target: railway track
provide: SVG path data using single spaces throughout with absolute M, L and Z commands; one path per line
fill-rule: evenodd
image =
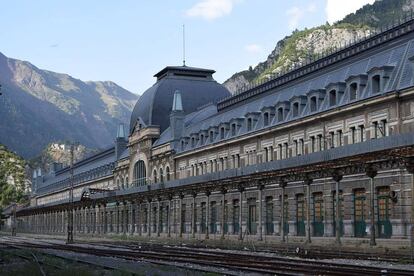
M 172 264 L 189 264 L 207 267 L 223 268 L 233 271 L 237 274 L 252 273 L 286 275 L 299 275 L 301 274 L 314 275 L 414 275 L 414 271 L 393 268 L 387 269 L 371 266 L 353 265 L 315 260 L 308 260 L 277 256 L 267 256 L 260 254 L 235 253 L 179 247 L 152 246 L 118 246 L 105 244 L 85 243 L 74 245 L 69 245 L 47 242 L 39 242 L 17 241 L 18 245 L 26 247 L 41 249 L 50 249 L 88 254 L 99 256 L 122 258 L 122 259 L 143 261 L 158 263 L 162 262 Z M 16 241 L 9 240 L 7 243 L 16 243 Z

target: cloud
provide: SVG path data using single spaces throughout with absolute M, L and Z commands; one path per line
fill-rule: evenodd
M 375 2 L 375 0 L 327 0 L 326 2 L 325 13 L 326 11 L 327 20 L 329 23 L 333 23 L 342 19 L 348 14 L 354 12 L 366 4 L 371 4 Z
M 286 15 L 288 16 L 288 23 L 289 29 L 293 30 L 297 28 L 301 19 L 305 16 L 306 13 L 312 13 L 316 12 L 317 8 L 316 4 L 312 2 L 306 7 L 299 7 L 295 6 L 291 8 L 286 11 Z
M 237 2 L 240 2 L 240 0 L 202 0 L 197 3 L 189 9 L 185 11 L 185 14 L 190 17 L 200 17 L 206 20 L 210 21 L 223 16 L 227 15 L 231 13 L 234 6 Z
M 253 54 L 260 53 L 262 51 L 262 47 L 260 45 L 256 44 L 249 44 L 244 47 L 245 51 L 249 52 L 250 53 L 255 53 Z

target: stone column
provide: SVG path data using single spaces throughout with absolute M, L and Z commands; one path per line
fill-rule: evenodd
M 96 228 L 95 232 L 99 235 L 101 234 L 101 227 L 100 210 L 100 204 L 97 204 L 96 207 L 95 211 L 96 211 L 95 215 L 96 217 L 95 222 L 96 220 L 96 224 L 95 228 Z
M 116 224 L 115 231 L 117 235 L 119 232 L 119 221 L 120 223 L 119 218 L 119 202 L 116 202 L 115 215 L 115 222 Z
M 168 199 L 169 201 L 168 206 L 167 223 L 167 237 L 171 237 L 171 222 L 172 206 L 172 197 L 173 199 L 172 195 L 169 195 Z
M 305 184 L 307 188 L 306 211 L 306 243 L 311 243 L 311 230 L 310 211 L 310 207 L 311 195 L 310 186 L 312 183 L 314 181 L 307 176 L 306 176 L 304 180 L 304 184 Z
M 374 179 L 377 174 L 377 170 L 371 166 L 366 167 L 366 174 L 370 179 L 370 245 L 373 246 L 377 245 L 376 244 L 375 229 L 375 206 L 374 204 L 375 194 Z
M 259 214 L 258 219 L 259 217 L 258 237 L 258 240 L 261 241 L 263 240 L 263 222 L 262 217 L 263 213 L 262 206 L 262 192 L 264 188 L 264 185 L 259 185 L 258 187 L 258 191 L 259 209 Z
M 242 204 L 243 197 L 243 193 L 244 189 L 243 187 L 239 187 L 239 240 L 243 240 L 243 233 L 242 229 L 243 229 L 242 225 L 243 219 L 242 220 L 243 210 L 243 202 Z
M 341 244 L 340 231 L 340 193 L 339 195 L 340 187 L 340 181 L 341 181 L 343 177 L 341 173 L 339 171 L 335 171 L 332 177 L 335 182 L 335 201 L 336 205 L 335 212 L 335 241 L 338 245 Z
M 133 234 L 135 230 L 135 223 L 134 219 L 135 219 L 133 216 L 133 211 L 134 201 L 130 201 L 129 204 L 129 234 L 132 235 L 133 235 Z
M 151 226 L 152 228 L 151 221 L 151 198 L 149 198 L 147 199 L 148 203 L 148 207 L 147 210 L 148 208 L 147 216 L 148 214 L 147 221 L 148 226 L 147 229 L 147 236 L 150 237 L 151 235 Z
M 280 184 L 279 185 L 281 188 L 282 193 L 281 198 L 281 226 L 280 230 L 282 241 L 283 242 L 285 242 L 286 241 L 285 236 L 286 235 L 285 230 L 285 191 L 285 187 L 287 186 L 287 182 L 285 180 L 281 180 Z
M 192 227 L 191 231 L 192 233 L 192 237 L 194 240 L 197 225 L 196 227 L 196 201 L 197 193 L 195 192 L 192 193 L 193 198 L 192 205 Z
M 206 199 L 206 232 L 205 239 L 209 239 L 209 233 L 210 229 L 209 225 L 210 221 L 210 197 L 211 193 L 210 191 L 206 191 L 205 193 L 207 198 Z
M 123 222 L 122 220 L 123 226 L 123 235 L 126 235 L 128 231 L 128 221 L 127 217 L 128 219 L 127 210 L 127 203 L 125 200 L 123 203 Z
M 178 207 L 179 213 L 179 237 L 182 238 L 183 234 L 183 229 L 184 225 L 183 225 L 182 208 L 182 201 L 184 197 L 184 194 L 180 194 L 179 197 L 179 209 Z M 185 218 L 184 219 L 185 221 Z
M 103 221 L 102 220 L 103 227 L 103 231 L 102 231 L 105 235 L 108 231 L 107 226 L 107 221 L 108 217 L 107 219 L 106 203 L 103 203 L 102 207 L 103 211 L 102 209 L 103 215 L 102 219 Z
M 221 220 L 221 239 L 224 240 L 225 238 L 225 231 L 224 227 L 225 223 L 225 196 L 227 191 L 226 189 L 222 189 L 221 191 L 222 195 L 222 203 Z
M 410 236 L 410 240 L 411 254 L 413 254 L 414 250 L 414 158 L 409 158 L 409 159 L 405 161 L 405 166 L 408 172 L 411 173 L 411 223 Z
M 161 211 L 160 207 L 161 205 L 160 203 L 161 199 L 159 196 L 157 199 L 157 214 L 156 218 L 157 220 L 156 225 L 157 227 L 156 232 L 157 230 L 157 236 L 160 237 L 160 231 L 162 226 L 162 222 L 160 222 L 160 216 L 161 218 L 160 209 Z

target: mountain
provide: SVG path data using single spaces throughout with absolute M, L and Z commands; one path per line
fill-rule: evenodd
M 11 150 L 26 158 L 30 158 L 36 156 L 50 143 L 58 141 L 76 141 L 89 148 L 98 148 L 105 147 L 113 141 L 116 133 L 116 128 L 121 122 L 128 125 L 132 109 L 137 100 L 138 96 L 109 81 L 92 81 L 84 82 L 67 75 L 40 69 L 28 62 L 9 58 L 0 53 L 0 83 L 2 87 L 0 99 L 0 143 L 7 146 Z
M 354 13 L 348 15 L 342 20 L 332 25 L 327 24 L 309 29 L 305 29 L 300 31 L 296 30 L 290 35 L 277 42 L 276 46 L 266 60 L 253 67 L 235 74 L 223 83 L 233 93 L 244 89 L 250 85 L 272 78 L 276 74 L 287 70 L 293 66 L 314 58 L 359 39 L 363 38 L 371 33 L 387 27 L 393 24 L 400 19 L 404 20 L 405 16 L 411 16 L 414 9 L 414 0 L 378 0 L 372 4 L 367 4 Z
M 25 179 L 25 169 L 26 165 L 24 160 L 20 157 L 12 152 L 2 145 L 0 145 L 0 217 L 1 215 L 1 209 L 6 206 L 12 202 L 18 201 L 19 202 L 23 200 L 24 193 L 28 191 L 30 185 Z

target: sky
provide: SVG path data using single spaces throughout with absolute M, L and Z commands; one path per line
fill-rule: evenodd
M 168 65 L 182 65 L 183 53 L 182 25 L 185 24 L 186 65 L 207 68 L 216 70 L 214 77 L 218 82 L 223 82 L 233 74 L 265 60 L 280 39 L 288 35 L 295 29 L 318 26 L 328 21 L 332 23 L 343 18 L 347 14 L 375 0 L 186 0 L 118 0 L 68 0 L 64 1 L 48 0 L 37 1 L 31 0 L 2 1 L 0 21 L 0 52 L 9 57 L 28 61 L 40 68 L 61 73 L 65 73 L 85 81 L 92 80 L 113 81 L 134 93 L 141 94 L 155 82 L 153 75 Z

